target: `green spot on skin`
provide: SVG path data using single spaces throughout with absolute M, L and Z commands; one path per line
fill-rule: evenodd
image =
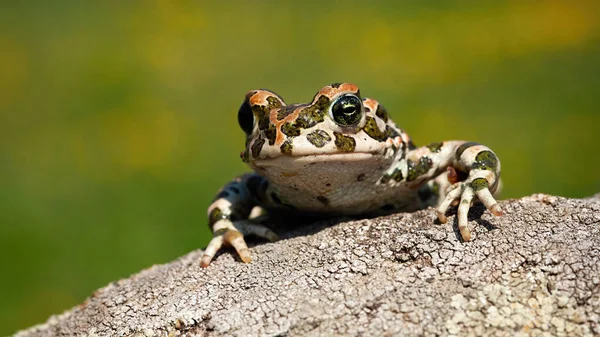
M 458 161 L 465 150 L 473 146 L 480 145 L 479 143 L 473 142 L 468 142 L 463 144 L 457 149 L 456 154 L 456 160 Z
M 256 140 L 251 147 L 252 155 L 254 158 L 258 158 L 261 150 L 265 142 L 266 141 L 262 138 L 260 138 Z
M 380 130 L 374 117 L 366 117 L 366 122 L 364 127 L 363 128 L 364 132 L 366 133 L 372 138 L 378 141 L 383 141 L 388 138 L 387 137 L 387 132 Z
M 228 215 L 224 214 L 222 210 L 220 208 L 216 207 L 210 212 L 209 217 L 209 226 L 211 226 L 217 222 L 218 221 L 224 219 L 228 219 L 229 217 Z
M 270 124 L 269 115 L 271 110 L 277 108 L 281 107 L 282 105 L 281 101 L 275 97 L 271 96 L 267 98 L 267 105 L 253 105 L 251 108 L 256 120 L 258 121 L 258 126 L 260 130 L 265 130 Z
M 277 113 L 277 120 L 281 120 L 283 119 L 294 112 L 297 107 L 298 106 L 292 105 L 288 106 L 282 106 Z
M 380 103 L 377 108 L 376 115 L 377 116 L 387 123 L 389 115 L 387 111 Z
M 440 152 L 443 145 L 443 142 L 435 142 L 425 146 L 431 150 L 431 152 L 436 153 Z
M 271 124 L 270 123 L 268 127 L 265 131 L 265 135 L 269 142 L 269 145 L 273 145 L 275 143 L 276 137 L 276 129 L 275 125 Z
M 317 114 L 313 115 L 306 112 L 301 112 L 297 117 L 295 123 L 296 127 L 301 128 L 310 128 L 314 126 L 319 123 L 324 121 L 324 119 L 323 115 L 319 114 Z
M 401 170 L 399 169 L 401 168 L 396 168 L 398 169 L 395 169 L 391 176 L 391 178 L 395 180 L 397 182 L 399 182 L 403 180 L 403 175 Z
M 285 124 L 281 125 L 281 130 L 286 136 L 291 137 L 295 137 L 300 135 L 300 129 L 297 128 L 294 124 L 288 123 L 283 123 Z
M 356 142 L 354 138 L 347 136 L 337 132 L 334 132 L 335 140 L 335 144 L 338 149 L 342 152 L 352 152 L 355 150 Z
M 406 181 L 412 181 L 416 179 L 420 176 L 426 174 L 431 168 L 433 164 L 431 159 L 425 156 L 421 157 L 420 161 L 416 164 L 411 160 L 407 160 L 408 170 Z
M 475 156 L 475 161 L 472 166 L 472 169 L 477 169 L 495 171 L 497 167 L 498 160 L 495 154 L 488 150 L 482 151 Z
M 313 104 L 308 106 L 300 111 L 296 120 L 297 127 L 304 128 L 308 128 L 313 126 L 319 123 L 324 121 L 324 116 L 326 115 L 330 102 L 329 98 L 325 96 L 320 96 L 318 100 Z
M 322 130 L 316 130 L 306 135 L 307 140 L 312 144 L 317 147 L 320 148 L 324 146 L 331 141 L 331 139 L 330 135 L 326 132 Z
M 301 109 L 293 123 L 286 123 L 281 126 L 281 131 L 289 137 L 294 137 L 299 135 L 301 129 L 310 128 L 324 121 L 324 118 L 330 101 L 327 97 L 321 96 L 316 103 Z M 278 119 L 282 119 L 290 113 L 298 109 L 298 105 L 283 107 L 278 114 Z M 269 133 L 268 137 L 272 135 Z
M 280 147 L 281 153 L 287 155 L 292 155 L 292 152 L 293 146 L 291 142 L 291 139 L 287 139 Z
M 476 178 L 478 179 L 474 179 L 471 183 L 471 186 L 474 191 L 478 191 L 489 187 L 489 185 L 486 179 L 484 178 Z
M 269 109 L 271 109 L 282 106 L 282 105 L 281 101 L 278 98 L 271 96 L 267 98 L 268 105 Z

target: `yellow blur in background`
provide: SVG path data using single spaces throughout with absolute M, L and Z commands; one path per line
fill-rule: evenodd
M 247 90 L 259 88 L 273 89 L 289 102 L 308 102 L 323 85 L 344 80 L 358 84 L 363 95 L 382 101 L 396 122 L 420 145 L 442 140 L 463 139 L 485 143 L 499 155 L 503 166 L 504 199 L 542 192 L 580 198 L 600 191 L 600 111 L 600 1 L 472 1 L 382 2 L 240 1 L 59 1 L 6 2 L 0 5 L 0 277 L 0 336 L 12 333 L 80 303 L 97 288 L 156 263 L 163 263 L 206 245 L 210 237 L 205 210 L 220 186 L 247 169 L 238 158 L 245 139 L 237 124 L 237 110 Z

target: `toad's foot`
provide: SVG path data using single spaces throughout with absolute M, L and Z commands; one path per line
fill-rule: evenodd
M 440 205 L 437 210 L 439 220 L 443 223 L 447 223 L 447 218 L 445 214 L 448 208 L 452 205 L 459 204 L 457 213 L 458 221 L 458 228 L 464 241 L 471 241 L 471 233 L 468 227 L 468 219 L 467 214 L 475 198 L 482 202 L 487 209 L 494 215 L 499 216 L 503 214 L 502 210 L 490 192 L 488 179 L 496 180 L 495 176 L 489 177 L 478 176 L 470 176 L 465 182 L 458 182 L 449 187 L 449 191 Z
M 248 220 L 237 221 L 233 222 L 227 219 L 222 219 L 213 225 L 214 236 L 208 245 L 200 261 L 200 265 L 204 268 L 208 266 L 216 253 L 225 245 L 230 245 L 234 247 L 243 262 L 247 263 L 251 262 L 251 253 L 244 239 L 244 236 L 253 235 L 273 241 L 279 240 L 277 234 L 266 227 Z

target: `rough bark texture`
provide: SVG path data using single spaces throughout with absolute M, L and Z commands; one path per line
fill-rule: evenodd
M 432 209 L 417 212 L 356 221 L 321 222 L 299 228 L 282 235 L 286 239 L 275 243 L 257 245 L 252 251 L 254 260 L 251 264 L 243 264 L 228 252 L 218 256 L 208 269 L 200 269 L 198 262 L 202 252 L 195 251 L 169 264 L 154 266 L 129 278 L 115 282 L 97 291 L 81 305 L 51 319 L 46 323 L 21 332 L 16 336 L 206 336 L 229 335 L 235 336 L 390 335 L 544 335 L 587 336 L 600 335 L 600 195 L 587 199 L 568 199 L 543 195 L 501 202 L 506 215 L 494 218 L 479 205 L 470 214 L 471 225 L 475 227 L 473 242 L 459 242 L 456 224 L 439 225 Z

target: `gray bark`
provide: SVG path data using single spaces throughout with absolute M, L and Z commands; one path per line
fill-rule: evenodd
M 21 332 L 17 336 L 230 336 L 405 335 L 491 335 L 497 336 L 540 335 L 586 336 L 600 335 L 600 194 L 588 199 L 571 199 L 541 195 L 500 202 L 506 214 L 496 218 L 477 205 L 470 213 L 470 225 L 474 227 L 474 239 L 466 243 L 460 242 L 454 215 L 446 225 L 439 224 L 432 209 L 371 219 L 352 221 L 340 219 L 295 228 L 283 234 L 284 240 L 274 243 L 259 244 L 252 249 L 253 262 L 245 265 L 227 250 L 206 269 L 201 269 L 198 262 L 203 251 L 195 251 L 168 264 L 155 266 L 98 290 L 82 304 L 60 315 L 51 317 L 46 323 Z

